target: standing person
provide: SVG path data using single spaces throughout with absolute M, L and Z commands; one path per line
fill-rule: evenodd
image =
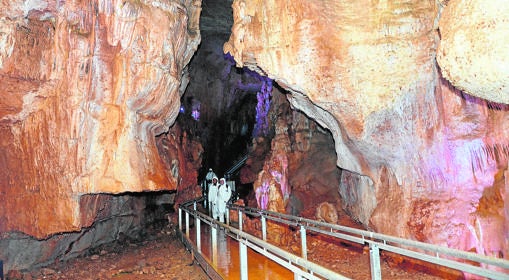
M 205 179 L 205 183 L 203 184 L 202 195 L 205 196 L 204 205 L 205 208 L 210 207 L 210 202 L 207 206 L 208 196 L 208 186 L 212 183 L 212 179 L 215 177 L 217 177 L 215 173 L 213 172 L 212 168 L 209 168 L 208 172 L 206 175 Z
M 217 197 L 217 204 L 219 219 L 220 222 L 224 223 L 224 219 L 226 211 L 226 206 L 231 197 L 231 193 L 232 193 L 231 189 L 226 183 L 226 182 L 225 178 L 221 178 L 219 181 L 219 187 Z
M 206 175 L 205 179 L 208 185 L 209 184 L 211 183 L 213 178 L 218 176 L 214 173 L 212 168 L 209 168 L 209 170 L 207 174 Z
M 217 207 L 217 197 L 219 185 L 218 182 L 218 178 L 214 176 L 211 183 L 209 184 L 208 189 L 208 194 L 209 210 L 209 214 L 211 214 L 214 219 L 217 219 L 218 214 Z

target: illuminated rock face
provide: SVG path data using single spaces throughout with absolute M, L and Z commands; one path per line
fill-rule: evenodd
M 0 218 L 0 232 L 19 231 L 40 238 L 59 232 L 74 231 L 91 224 L 92 220 L 81 218 L 80 195 L 92 193 L 113 193 L 176 189 L 179 180 L 168 172 L 157 151 L 155 136 L 168 130 L 178 114 L 180 97 L 187 82 L 184 69 L 196 49 L 200 39 L 198 25 L 201 1 L 91 1 L 1 1 L 0 6 L 0 144 L 0 203 L 2 211 Z
M 439 39 L 437 27 L 443 4 L 437 1 L 302 1 L 251 1 L 237 0 L 233 2 L 234 22 L 230 39 L 224 46 L 224 51 L 232 54 L 239 66 L 246 66 L 267 75 L 291 93 L 289 99 L 293 106 L 306 114 L 331 131 L 334 138 L 338 165 L 342 170 L 337 187 L 342 199 L 342 205 L 354 218 L 373 230 L 390 234 L 495 256 L 509 257 L 508 245 L 509 189 L 507 174 L 509 151 L 509 106 L 491 103 L 465 94 L 452 86 L 441 77 L 435 58 Z M 268 201 L 266 205 L 277 205 L 286 203 Z M 494 38 L 502 44 L 506 37 Z M 276 196 L 266 195 L 278 199 L 285 199 L 283 195 Z
M 439 25 L 441 39 L 437 53 L 437 60 L 444 76 L 456 87 L 472 95 L 495 102 L 509 104 L 509 48 L 507 48 L 507 40 L 503 39 L 509 37 L 509 7 L 506 1 L 500 0 L 491 1 L 477 0 L 475 1 L 451 1 L 443 10 Z
M 165 165 L 165 168 L 173 178 L 178 178 L 178 194 L 175 198 L 174 205 L 176 207 L 181 203 L 201 196 L 201 190 L 197 182 L 198 175 L 198 171 L 202 164 L 203 147 L 200 142 L 190 136 L 176 123 L 171 128 L 168 133 L 156 137 L 156 144 L 160 155 Z

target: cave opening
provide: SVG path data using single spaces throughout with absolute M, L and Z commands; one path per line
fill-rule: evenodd
M 331 132 L 322 127 L 318 123 L 290 105 L 286 91 L 270 79 L 248 69 L 235 67 L 235 63 L 229 54 L 223 54 L 221 46 L 222 41 L 213 36 L 213 40 L 204 41 L 189 65 L 190 82 L 181 100 L 181 109 L 176 124 L 198 140 L 203 146 L 202 164 L 198 176 L 198 183 L 203 180 L 210 167 L 220 177 L 231 176 L 230 180 L 235 181 L 237 194 L 247 206 L 259 207 L 261 199 L 268 192 L 261 189 L 255 190 L 255 185 L 263 185 L 263 172 L 272 174 L 276 177 L 290 178 L 288 182 L 276 182 L 281 185 L 283 196 L 279 202 L 283 205 L 278 210 L 291 214 L 298 215 L 305 211 L 312 216 L 318 204 L 325 202 L 333 203 L 335 209 L 341 209 L 338 188 L 339 177 L 341 172 L 335 163 L 336 157 L 333 138 Z M 247 159 L 234 174 L 226 174 L 229 168 L 243 159 Z
M 279 211 L 295 215 L 304 214 L 314 217 L 316 207 L 321 203 L 328 202 L 336 209 L 341 209 L 340 196 L 338 189 L 341 171 L 336 164 L 336 154 L 332 134 L 304 113 L 292 107 L 287 99 L 287 92 L 271 79 L 245 67 L 239 68 L 231 55 L 223 52 L 223 45 L 229 39 L 233 22 L 231 2 L 204 1 L 200 24 L 202 40 L 187 67 L 189 82 L 181 98 L 180 110 L 174 126 L 202 145 L 197 175 L 199 185 L 211 167 L 219 178 L 226 177 L 235 182 L 237 195 L 248 206 L 257 207 L 268 192 L 261 189 L 255 190 L 255 186 L 267 184 L 268 178 L 260 173 L 270 173 L 276 178 L 290 178 L 278 183 L 281 187 L 282 196 L 279 202 Z M 247 160 L 233 174 L 228 173 L 231 166 L 243 160 Z M 167 151 L 159 150 L 164 158 Z
M 223 176 L 230 167 L 244 155 L 248 153 L 256 127 L 257 117 L 256 107 L 257 103 L 257 94 L 261 87 L 261 83 L 241 69 L 235 68 L 233 77 L 227 76 L 225 80 L 228 83 L 216 91 L 212 88 L 196 89 L 200 85 L 194 85 L 193 79 L 189 84 L 189 88 L 182 98 L 182 109 L 175 122 L 192 137 L 196 137 L 203 147 L 202 168 L 200 168 L 199 177 L 203 178 L 208 168 L 213 168 L 217 174 Z

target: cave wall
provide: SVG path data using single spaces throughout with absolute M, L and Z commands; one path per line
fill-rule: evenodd
M 157 150 L 155 136 L 167 131 L 178 115 L 181 96 L 188 81 L 185 68 L 200 41 L 198 22 L 201 9 L 201 1 L 89 1 L 1 1 L 0 7 L 0 115 L 0 202 L 2 213 L 0 220 L 0 232 L 19 231 L 37 238 L 45 238 L 55 233 L 74 231 L 90 226 L 92 221 L 79 218 L 85 210 L 79 204 L 82 194 L 101 193 L 114 193 L 176 189 L 180 181 L 168 171 Z
M 336 157 L 333 138 L 329 131 L 319 125 L 300 111 L 292 109 L 288 101 L 286 92 L 277 87 L 273 87 L 269 97 L 270 109 L 267 113 L 268 126 L 269 128 L 266 134 L 258 135 L 253 141 L 247 162 L 242 168 L 240 174 L 240 184 L 254 183 L 253 195 L 247 197 L 247 204 L 272 211 L 288 213 L 294 215 L 305 216 L 314 219 L 316 206 L 323 202 L 329 202 L 341 209 L 340 197 L 337 188 L 342 171 L 336 166 Z
M 233 4 L 234 22 L 230 39 L 224 46 L 224 51 L 234 56 L 237 64 L 265 74 L 291 93 L 289 99 L 293 107 L 303 112 L 331 131 L 334 138 L 337 164 L 343 170 L 337 186 L 345 210 L 366 227 L 376 231 L 499 257 L 509 257 L 508 231 L 509 210 L 507 175 L 509 152 L 509 105 L 503 105 L 505 93 L 497 94 L 501 99 L 490 97 L 488 101 L 468 94 L 453 86 L 456 82 L 447 75 L 443 79 L 441 73 L 454 70 L 437 64 L 437 48 L 449 57 L 447 44 L 439 45 L 461 28 L 454 27 L 446 35 L 438 32 L 450 26 L 440 16 L 453 13 L 464 1 L 264 1 L 235 0 Z M 470 36 L 468 30 L 461 33 L 470 43 L 490 39 L 502 45 L 504 38 L 481 25 L 474 25 L 478 34 L 484 32 L 490 37 Z M 485 55 L 503 55 L 499 59 L 507 59 L 503 52 L 491 54 L 489 48 L 475 48 L 476 52 L 462 53 L 482 64 L 477 58 Z M 498 86 L 504 77 L 478 74 L 477 81 Z M 499 26 L 505 22 L 507 13 L 498 18 L 486 13 L 485 21 Z M 470 68 L 469 60 L 459 60 L 453 67 L 464 69 Z M 467 30 L 469 13 L 462 12 L 461 29 Z M 487 5 L 489 1 L 470 1 Z M 488 63 L 486 68 L 495 67 Z
M 179 124 L 175 123 L 167 132 L 156 137 L 156 146 L 167 171 L 172 177 L 177 179 L 177 194 L 173 202 L 174 208 L 178 209 L 180 203 L 194 199 L 201 196 L 201 190 L 198 184 L 198 173 L 201 168 L 204 150 L 201 143 L 198 138 L 194 137 L 187 131 L 181 128 Z
M 509 51 L 507 47 L 507 42 L 503 39 L 509 36 L 507 25 L 509 21 L 509 7 L 505 1 L 501 0 L 493 1 L 449 1 L 441 14 L 439 23 L 440 41 L 437 51 L 437 61 L 441 68 L 443 75 L 457 88 L 469 94 L 494 102 L 509 104 Z
M 147 200 L 145 196 L 97 194 L 80 196 L 79 204 L 82 208 L 87 210 L 80 213 L 80 217 L 85 224 L 90 224 L 90 227 L 84 227 L 77 231 L 51 235 L 44 239 L 39 239 L 21 232 L 3 232 L 0 236 L 0 257 L 4 262 L 4 271 L 16 270 L 21 271 L 28 270 L 58 262 L 62 262 L 80 256 L 86 255 L 92 249 L 104 244 L 116 241 L 121 243 L 127 240 L 139 240 L 144 236 L 148 221 L 144 211 L 147 206 Z
M 231 63 L 216 47 L 227 35 L 211 35 L 189 76 L 186 68 L 200 41 L 200 1 L 85 1 L 78 2 L 46 1 L 3 1 L 0 5 L 0 206 L 0 250 L 5 260 L 26 258 L 22 255 L 4 257 L 19 249 L 26 240 L 39 248 L 33 264 L 81 253 L 81 245 L 66 253 L 72 240 L 84 235 L 83 248 L 99 241 L 89 228 L 97 222 L 97 205 L 113 208 L 123 200 L 104 199 L 101 203 L 82 203 L 87 194 L 180 189 L 180 202 L 199 194 L 195 182 L 203 151 L 195 139 L 208 134 L 189 135 L 189 127 L 169 127 L 178 115 L 181 97 L 192 75 L 194 83 L 187 88 L 186 97 L 198 96 L 200 104 L 221 103 L 202 110 L 204 117 L 229 118 L 234 115 L 221 113 L 239 105 L 238 96 L 255 93 L 261 89 L 260 81 L 233 68 L 233 62 L 267 76 L 290 93 L 287 97 L 297 112 L 289 113 L 284 105 L 274 111 L 287 119 L 274 119 L 275 139 L 257 145 L 272 145 L 271 152 L 259 155 L 267 162 L 257 167 L 264 172 L 246 176 L 259 187 L 267 183 L 277 186 L 272 198 L 272 210 L 291 212 L 292 194 L 312 192 L 317 199 L 297 197 L 300 202 L 334 201 L 340 194 L 342 207 L 366 227 L 381 232 L 496 256 L 508 257 L 509 177 L 509 118 L 506 85 L 507 50 L 504 43 L 508 13 L 499 1 L 305 1 L 233 0 L 234 24 L 231 37 L 223 49 L 236 59 Z M 241 120 L 212 137 L 229 136 L 223 144 L 238 142 L 233 136 L 247 120 Z M 128 224 L 133 233 L 139 229 L 139 220 L 117 222 L 114 210 L 110 216 L 116 232 Z M 215 33 L 217 18 L 202 28 Z M 335 142 L 332 151 L 328 137 L 321 127 L 330 131 Z M 300 111 L 316 121 L 319 126 L 307 121 Z M 139 209 L 139 203 L 127 203 L 131 210 Z M 104 225 L 97 236 L 111 230 Z M 231 162 L 221 158 L 206 163 Z M 330 168 L 331 159 L 340 169 Z M 116 238 L 113 234 L 99 242 Z M 53 234 L 65 232 L 65 238 Z M 47 244 L 59 244 L 51 250 Z

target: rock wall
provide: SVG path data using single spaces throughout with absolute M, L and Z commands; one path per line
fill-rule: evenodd
M 335 205 L 340 205 L 339 195 L 337 187 L 341 172 L 335 163 L 334 143 L 331 134 L 301 112 L 291 109 L 286 95 L 276 87 L 272 91 L 268 116 L 270 131 L 261 141 L 262 135 L 255 139 L 250 152 L 248 161 L 241 171 L 241 183 L 254 183 L 255 203 L 248 201 L 250 205 L 276 212 L 284 212 L 289 214 L 314 217 L 316 206 L 323 202 L 329 202 Z M 270 142 L 270 148 L 263 144 L 265 142 Z M 257 174 L 257 176 L 247 176 L 251 174 Z
M 174 202 L 174 208 L 178 209 L 180 203 L 202 196 L 201 190 L 198 184 L 198 170 L 202 167 L 203 148 L 201 144 L 196 138 L 191 136 L 176 123 L 170 129 L 168 133 L 162 134 L 156 137 L 156 145 L 159 151 L 159 154 L 164 162 L 165 168 L 172 177 L 177 179 L 177 192 Z
M 507 175 L 509 152 L 509 106 L 484 100 L 465 94 L 443 79 L 436 60 L 437 48 L 440 42 L 439 21 L 446 2 L 434 1 L 254 1 L 236 0 L 233 4 L 235 21 L 230 39 L 224 46 L 224 51 L 234 56 L 238 66 L 246 66 L 271 78 L 290 93 L 289 99 L 293 107 L 303 112 L 331 131 L 334 138 L 338 166 L 343 170 L 337 186 L 342 198 L 343 207 L 357 220 L 375 231 L 500 257 L 509 258 L 509 210 Z M 491 39 L 502 43 L 505 39 L 495 34 Z M 450 0 L 450 9 L 461 6 Z M 484 38 L 470 37 L 471 42 Z M 487 47 L 479 52 L 490 52 Z
M 91 225 L 91 219 L 81 219 L 82 213 L 89 210 L 81 207 L 79 201 L 82 194 L 99 193 L 114 193 L 176 189 L 180 181 L 165 169 L 165 164 L 158 154 L 155 136 L 167 131 L 178 115 L 181 96 L 187 83 L 185 68 L 200 41 L 198 22 L 201 9 L 201 1 L 143 1 L 90 0 L 86 1 L 1 1 L 0 6 L 0 160 L 0 232 L 19 231 L 38 238 L 44 238 L 59 232 L 75 231 Z
M 81 220 L 89 222 L 92 226 L 83 228 L 79 231 L 62 234 L 56 234 L 41 240 L 20 232 L 5 232 L 0 235 L 0 257 L 4 262 L 4 271 L 17 270 L 21 271 L 43 266 L 59 261 L 65 261 L 88 253 L 91 248 L 97 247 L 103 244 L 124 239 L 140 240 L 147 225 L 144 213 L 147 204 L 145 196 L 119 195 L 94 194 L 80 196 L 79 205 L 88 210 L 80 213 Z
M 489 1 L 481 1 L 452 1 L 444 8 L 440 18 L 439 26 L 441 40 L 437 52 L 437 60 L 444 76 L 457 88 L 469 94 L 495 102 L 509 104 L 509 50 L 505 38 L 509 38 L 509 30 L 507 26 L 509 22 L 509 7 L 506 1 L 501 0 Z
M 156 145 L 166 170 L 172 177 L 178 180 L 177 190 L 111 195 L 113 194 L 85 194 L 79 196 L 79 214 L 80 224 L 87 225 L 76 231 L 53 234 L 43 239 L 39 239 L 21 232 L 0 232 L 0 260 L 4 261 L 4 270 L 28 270 L 39 267 L 58 261 L 65 261 L 74 257 L 86 255 L 101 245 L 114 242 L 122 246 L 126 240 L 141 241 L 147 236 L 147 228 L 153 228 L 155 224 L 161 220 L 167 223 L 165 215 L 182 202 L 195 198 L 201 195 L 197 182 L 197 174 L 200 167 L 203 150 L 200 143 L 186 134 L 176 123 L 167 132 L 156 137 Z

